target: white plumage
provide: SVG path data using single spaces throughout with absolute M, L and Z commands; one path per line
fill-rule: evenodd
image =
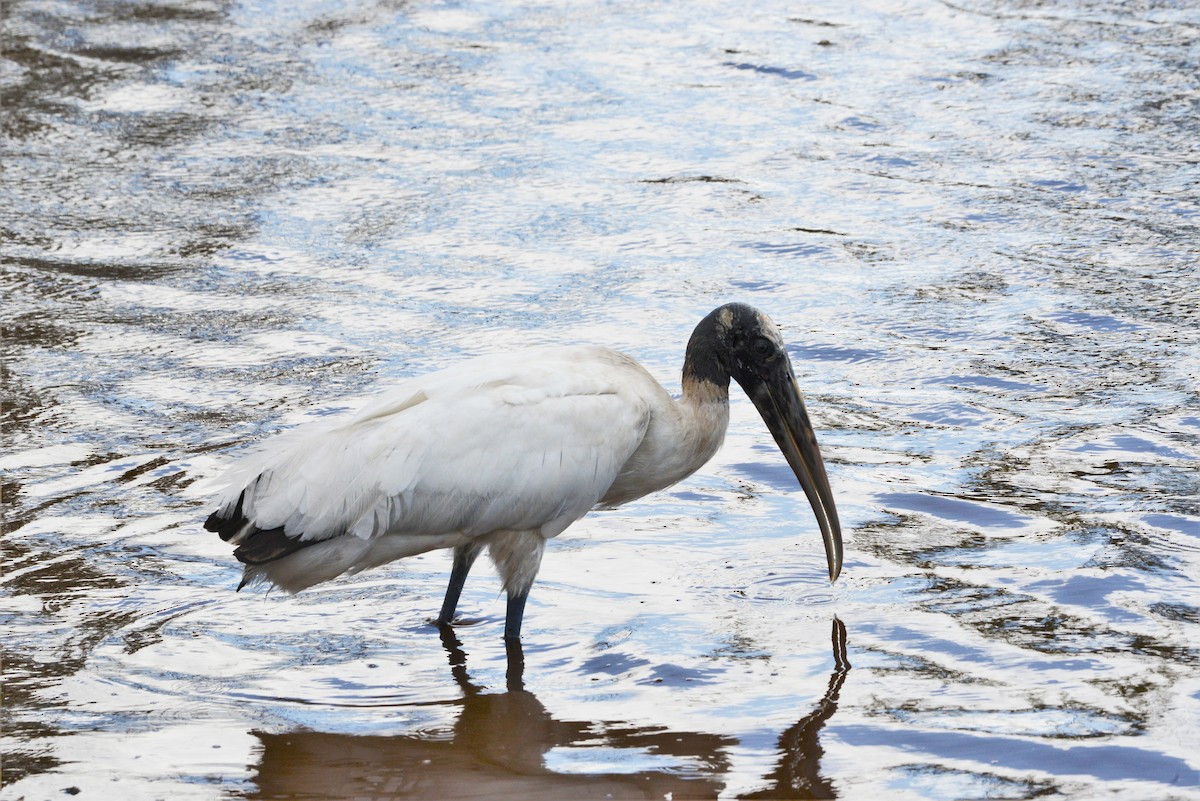
M 544 543 L 596 506 L 615 506 L 674 483 L 702 466 L 720 447 L 728 420 L 728 372 L 723 381 L 685 372 L 683 397 L 677 402 L 632 358 L 604 347 L 554 347 L 473 359 L 439 372 L 406 381 L 344 420 L 303 427 L 272 440 L 229 472 L 227 488 L 206 526 L 237 546 L 236 556 L 246 564 L 244 582 L 265 581 L 294 592 L 341 575 L 438 548 L 456 548 L 455 573 L 440 622 L 449 622 L 463 580 L 480 548 L 488 544 L 510 597 L 508 636 L 518 635 L 525 597 L 537 572 Z M 779 334 L 767 320 L 763 330 L 781 350 Z

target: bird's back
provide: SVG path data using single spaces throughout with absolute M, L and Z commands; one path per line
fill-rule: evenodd
M 626 356 L 602 347 L 546 348 L 470 360 L 443 371 L 406 381 L 343 421 L 303 428 L 276 438 L 234 472 L 218 516 L 231 516 L 238 505 L 246 526 L 259 531 L 276 531 L 297 545 L 347 535 L 366 540 L 389 534 L 431 535 L 459 531 L 471 537 L 497 530 L 535 530 L 546 536 L 556 535 L 598 503 L 641 443 L 650 422 L 653 391 L 666 395 L 641 367 Z

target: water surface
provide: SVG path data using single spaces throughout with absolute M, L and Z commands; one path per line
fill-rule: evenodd
M 920 2 L 693 4 L 14 2 L 3 3 L 3 258 L 4 798 L 621 798 L 1200 798 L 1200 397 L 1200 133 L 1197 129 L 1200 15 L 1185 2 Z M 551 544 L 530 602 L 522 653 L 506 653 L 498 581 L 481 563 L 463 597 L 465 624 L 444 640 L 431 626 L 450 565 L 435 553 L 300 594 L 233 593 L 239 573 L 225 545 L 199 528 L 210 507 L 200 488 L 253 442 L 416 374 L 480 352 L 559 341 L 604 343 L 629 351 L 674 390 L 686 337 L 704 312 L 731 299 L 759 305 L 783 327 L 823 446 L 847 539 L 844 577 L 830 586 L 812 514 L 751 404 L 735 390 L 728 442 L 715 460 L 677 488 L 582 521 Z

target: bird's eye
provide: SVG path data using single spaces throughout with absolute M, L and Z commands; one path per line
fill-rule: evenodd
M 760 337 L 755 339 L 751 346 L 752 352 L 755 357 L 760 360 L 765 360 L 771 356 L 775 350 L 774 345 L 767 339 Z

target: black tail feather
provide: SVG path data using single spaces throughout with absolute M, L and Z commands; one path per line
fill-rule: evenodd
M 265 530 L 255 528 L 234 551 L 234 556 L 241 562 L 248 565 L 260 565 L 283 558 L 302 549 L 322 541 L 314 539 L 304 540 L 286 534 L 283 526 Z
M 221 516 L 220 511 L 213 512 L 207 519 L 204 525 L 205 530 L 218 533 L 222 540 L 227 541 L 248 522 L 243 512 L 245 494 L 244 490 L 239 496 L 235 507 L 229 516 Z
M 252 528 L 241 538 L 233 555 L 242 563 L 253 566 L 265 564 L 282 558 L 321 541 L 317 539 L 300 539 L 300 535 L 289 535 L 283 527 L 260 529 L 245 516 L 243 510 L 245 491 L 240 494 L 234 509 L 226 516 L 222 516 L 221 511 L 213 512 L 204 523 L 205 530 L 218 533 L 222 540 L 227 541 L 248 525 Z

